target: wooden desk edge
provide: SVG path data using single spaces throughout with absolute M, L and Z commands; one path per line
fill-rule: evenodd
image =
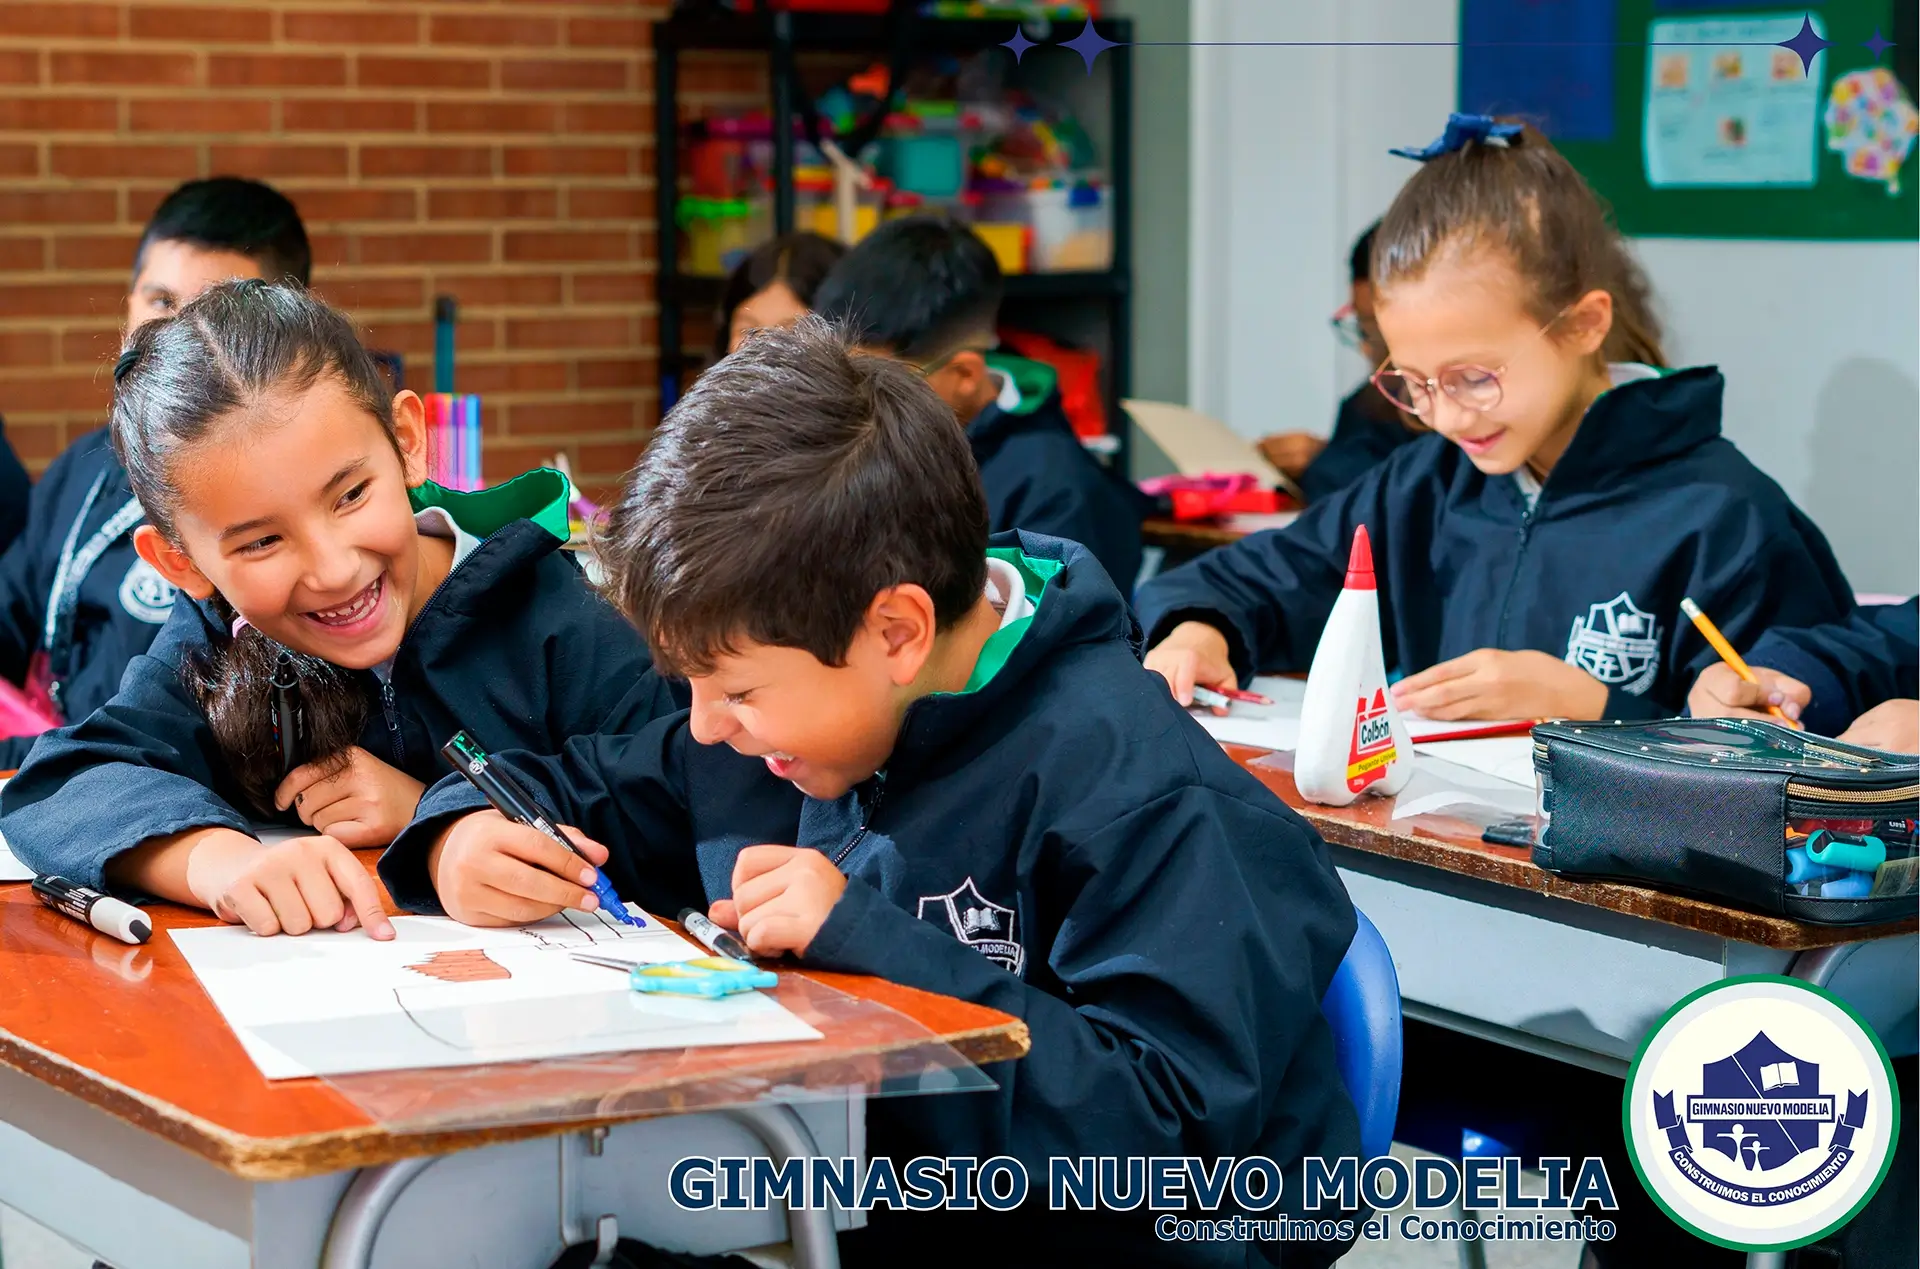
M 1714 902 L 1633 884 L 1574 880 L 1547 871 L 1532 862 L 1429 833 L 1396 832 L 1353 819 L 1340 809 L 1312 805 L 1274 789 L 1331 844 L 1611 911 L 1781 951 L 1800 951 L 1909 934 L 1920 929 L 1920 915 L 1885 924 L 1853 926 L 1816 925 L 1725 906 Z M 1227 752 L 1244 767 L 1269 751 L 1249 746 L 1226 745 Z M 1249 767 L 1250 772 L 1273 788 L 1261 770 Z
M 125 1122 L 175 1143 L 245 1181 L 291 1180 L 383 1164 L 402 1159 L 569 1133 L 680 1112 L 655 1110 L 608 1116 L 417 1132 L 394 1132 L 377 1123 L 310 1134 L 258 1139 L 239 1133 L 125 1085 L 6 1032 L 0 1030 L 0 1062 Z M 1031 1050 L 1030 1032 L 1025 1022 L 1010 1015 L 996 1015 L 1004 1021 L 951 1032 L 933 1033 L 962 1057 L 977 1065 L 1019 1059 Z M 858 1058 L 863 1050 L 840 1049 L 835 1059 Z

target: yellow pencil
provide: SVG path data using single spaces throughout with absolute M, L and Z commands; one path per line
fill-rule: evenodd
M 1759 682 L 1752 670 L 1724 636 L 1691 598 L 1683 598 L 1680 605 L 1682 610 L 1726 664 L 1746 682 L 1758 686 Z M 1768 704 L 1767 713 L 1789 726 L 1799 730 L 1799 724 L 1787 716 L 1778 705 Z

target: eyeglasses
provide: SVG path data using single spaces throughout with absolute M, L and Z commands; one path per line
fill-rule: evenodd
M 915 370 L 924 379 L 929 378 L 952 362 L 956 358 L 965 353 L 975 353 L 983 355 L 997 347 L 997 342 L 983 345 L 966 345 L 955 349 L 930 362 L 918 365 Z
M 1363 322 L 1352 305 L 1347 303 L 1330 316 L 1329 322 L 1340 342 L 1351 349 L 1364 352 L 1369 344 L 1378 344 L 1378 332 L 1370 324 Z
M 1424 419 L 1431 413 L 1435 392 L 1442 392 L 1465 410 L 1482 413 L 1494 410 L 1503 399 L 1502 378 L 1508 365 L 1491 368 L 1470 364 L 1446 367 L 1436 378 L 1421 378 L 1388 368 L 1384 361 L 1370 378 L 1378 391 L 1397 407 Z M 1536 338 L 1542 336 L 1564 316 L 1567 310 L 1563 309 L 1534 333 Z

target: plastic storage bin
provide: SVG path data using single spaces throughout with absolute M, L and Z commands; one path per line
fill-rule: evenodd
M 681 199 L 676 208 L 676 218 L 682 231 L 684 245 L 683 270 L 690 275 L 725 276 L 760 242 L 771 236 L 771 216 L 769 206 L 761 200 L 688 197 Z
M 1082 181 L 1074 186 L 1010 191 L 983 194 L 975 217 L 979 223 L 1026 224 L 1032 231 L 1028 264 L 1031 272 L 1103 271 L 1113 267 L 1112 193 L 1103 186 Z

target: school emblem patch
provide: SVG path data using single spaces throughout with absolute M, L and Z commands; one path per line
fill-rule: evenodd
M 1603 683 L 1621 688 L 1629 694 L 1642 695 L 1653 685 L 1660 662 L 1660 627 L 1652 615 L 1638 608 L 1628 593 L 1624 591 L 1604 603 L 1590 605 L 1586 618 L 1574 618 L 1564 660 L 1584 670 Z
M 970 875 L 957 889 L 946 894 L 920 897 L 917 916 L 938 924 L 944 923 L 958 940 L 976 949 L 1017 976 L 1023 973 L 1025 952 L 1017 937 L 1017 913 L 1011 908 L 993 903 L 981 895 Z
M 126 612 L 138 620 L 152 624 L 163 624 L 168 618 L 177 590 L 158 573 L 146 560 L 137 558 L 124 576 L 118 591 L 119 600 Z

